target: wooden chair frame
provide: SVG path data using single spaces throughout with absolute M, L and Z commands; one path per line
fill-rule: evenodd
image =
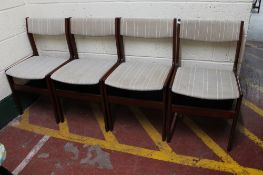
M 20 92 L 32 94 L 44 95 L 49 97 L 51 101 L 53 108 L 55 116 L 56 122 L 58 123 L 60 122 L 59 118 L 59 113 L 58 108 L 54 94 L 52 89 L 50 76 L 58 69 L 73 59 L 73 54 L 70 43 L 69 42 L 69 36 L 68 32 L 69 18 L 65 18 L 65 34 L 70 54 L 70 58 L 58 67 L 47 74 L 44 79 L 47 88 L 34 87 L 26 84 L 24 85 L 16 84 L 14 81 L 14 77 L 7 75 L 7 77 L 10 87 L 12 91 L 12 95 L 16 105 L 17 110 L 20 115 L 23 114 L 23 109 L 19 99 L 19 95 L 18 92 Z M 33 51 L 33 55 L 30 57 L 35 56 L 39 56 L 35 41 L 33 34 L 28 31 L 28 17 L 27 16 L 26 21 L 26 25 L 27 33 L 30 44 Z
M 112 104 L 131 105 L 144 107 L 156 109 L 163 110 L 163 121 L 162 140 L 165 141 L 166 139 L 166 133 L 167 107 L 167 95 L 169 82 L 176 63 L 175 58 L 176 60 L 176 31 L 177 21 L 175 18 L 173 21 L 173 42 L 172 53 L 173 51 L 172 60 L 172 66 L 165 81 L 164 85 L 162 90 L 160 90 L 162 94 L 162 101 L 147 100 L 134 98 L 130 98 L 121 96 L 111 95 L 108 89 L 110 87 L 105 84 L 104 92 L 105 96 L 105 103 L 107 111 L 109 128 L 112 132 L 113 128 L 113 119 L 111 113 L 110 105 Z M 123 37 L 120 33 L 120 24 L 119 22 L 118 31 L 118 37 L 119 41 L 118 41 L 120 52 L 119 50 L 122 59 L 120 63 L 125 62 L 125 54 L 124 50 Z M 128 90 L 124 90 L 127 92 L 135 92 L 137 91 Z M 105 76 L 103 81 L 105 82 L 105 81 L 109 75 Z M 110 73 L 114 71 L 113 69 Z
M 104 91 L 104 84 L 103 80 L 113 71 L 119 64 L 121 56 L 120 54 L 118 40 L 119 42 L 118 27 L 115 27 L 115 37 L 117 50 L 117 54 L 118 58 L 117 63 L 110 68 L 100 80 L 98 84 L 100 93 L 99 94 L 95 94 L 75 91 L 63 89 L 57 89 L 55 84 L 56 82 L 57 81 L 53 80 L 51 82 L 52 89 L 54 90 L 54 94 L 57 100 L 57 104 L 59 107 L 59 112 L 61 115 L 60 122 L 64 122 L 63 108 L 61 102 L 61 98 L 65 98 L 74 99 L 85 101 L 89 100 L 90 101 L 94 101 L 101 102 L 104 115 L 105 129 L 107 131 L 109 131 L 107 113 L 106 114 Z M 73 50 L 74 58 L 75 59 L 79 59 L 78 54 L 77 47 L 74 34 L 71 33 L 71 29 L 70 20 L 69 21 L 69 39 Z M 120 20 L 120 18 L 115 18 L 115 26 L 119 26 Z M 89 86 L 91 85 L 87 85 L 85 86 Z M 75 85 L 78 86 L 80 85 Z
M 260 11 L 261 4 L 261 0 L 256 0 L 255 3 L 252 4 L 252 8 L 255 9 L 257 9 L 258 14 Z M 257 4 L 258 2 L 258 6 Z
M 183 114 L 197 116 L 218 117 L 219 119 L 219 116 L 228 119 L 233 119 L 232 125 L 227 148 L 227 151 L 230 151 L 231 149 L 233 139 L 235 130 L 240 112 L 240 109 L 242 101 L 243 95 L 239 80 L 239 78 L 237 74 L 237 69 L 239 60 L 241 45 L 242 45 L 243 33 L 244 21 L 241 21 L 239 37 L 239 39 L 237 42 L 236 52 L 235 57 L 233 68 L 234 74 L 235 72 L 235 77 L 238 84 L 238 88 L 240 96 L 238 99 L 234 100 L 234 102 L 231 110 L 213 109 L 210 108 L 196 107 L 191 106 L 183 105 L 172 104 L 172 99 L 174 95 L 172 91 L 172 86 L 174 82 L 174 79 L 176 75 L 177 69 L 179 67 L 179 63 L 178 65 L 175 69 L 173 73 L 169 87 L 168 97 L 168 109 L 169 113 L 168 118 L 167 132 L 169 133 L 168 136 L 167 141 L 170 142 L 177 122 L 178 117 L 179 114 Z M 179 60 L 180 46 L 180 24 L 178 24 L 177 37 L 177 57 L 176 55 L 177 60 Z M 174 113 L 178 113 L 175 116 Z

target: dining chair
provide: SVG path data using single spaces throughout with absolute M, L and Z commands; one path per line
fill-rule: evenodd
M 240 50 L 242 43 L 244 21 L 234 21 L 197 20 L 183 20 L 178 23 L 177 46 L 177 51 L 178 57 L 180 56 L 180 65 L 175 68 L 169 87 L 168 111 L 169 111 L 167 130 L 168 134 L 168 141 L 170 141 L 177 122 L 179 117 L 183 115 L 224 118 L 233 120 L 227 148 L 228 151 L 230 151 L 235 130 L 240 112 L 240 108 L 243 96 L 238 75 L 238 67 L 240 56 Z M 200 58 L 194 65 L 190 66 L 186 64 L 183 64 L 183 56 L 179 55 L 181 48 L 181 40 L 196 41 L 200 46 L 200 42 L 218 43 L 231 42 L 235 43 L 235 54 L 234 58 L 228 60 L 229 67 L 220 66 L 220 60 L 214 60 L 212 61 L 216 66 L 201 65 L 205 61 Z M 224 60 L 224 65 L 227 61 Z
M 109 120 L 109 126 L 110 130 L 113 130 L 113 118 L 110 107 L 111 104 L 133 105 L 161 110 L 163 111 L 162 128 L 162 141 L 166 140 L 166 114 L 168 82 L 169 82 L 175 62 L 176 40 L 175 41 L 176 27 L 176 19 L 164 19 L 130 18 L 121 18 L 119 40 L 121 55 L 121 64 L 107 77 L 105 77 L 105 102 Z M 125 58 L 124 47 L 124 37 L 137 38 L 146 38 L 157 39 L 153 41 L 163 38 L 170 38 L 173 46 L 171 51 L 172 55 L 172 58 L 165 58 L 167 63 L 160 59 L 144 60 L 137 59 L 133 60 L 128 60 Z
M 75 35 L 79 36 L 84 38 L 85 42 L 89 42 L 90 41 L 84 37 L 103 37 L 111 37 L 116 38 L 115 42 L 118 42 L 117 35 L 118 31 L 116 26 L 119 25 L 119 18 L 71 18 L 69 31 L 70 35 L 70 40 L 73 50 L 75 59 L 62 67 L 52 74 L 51 78 L 52 80 L 52 84 L 59 107 L 61 113 L 63 113 L 63 107 L 61 103 L 61 98 L 67 98 L 80 100 L 87 101 L 96 101 L 101 103 L 103 110 L 104 114 L 105 126 L 106 131 L 108 131 L 107 118 L 105 110 L 104 97 L 103 83 L 102 81 L 105 76 L 107 76 L 110 71 L 116 67 L 120 59 L 120 56 L 118 50 L 118 43 L 117 48 L 116 55 L 102 54 L 98 57 L 91 55 L 79 57 L 80 53 L 78 52 L 76 39 Z M 60 115 L 62 116 L 61 121 L 62 123 L 64 120 L 64 115 Z
M 26 17 L 26 29 L 29 41 L 33 52 L 32 56 L 6 70 L 6 74 L 12 91 L 12 95 L 16 104 L 16 106 L 20 115 L 23 113 L 23 109 L 21 105 L 18 92 L 22 93 L 21 92 L 33 94 L 44 95 L 49 97 L 52 103 L 53 108 L 55 117 L 57 123 L 59 123 L 60 116 L 57 105 L 51 85 L 50 77 L 53 72 L 61 66 L 69 61 L 73 58 L 73 53 L 69 41 L 68 29 L 69 19 L 59 18 L 32 18 Z M 64 35 L 66 39 L 70 55 L 70 57 L 68 60 L 56 56 L 56 57 L 40 55 L 38 51 L 34 36 L 36 35 L 47 36 L 57 36 Z M 26 84 L 20 84 L 15 82 L 14 79 L 26 80 Z

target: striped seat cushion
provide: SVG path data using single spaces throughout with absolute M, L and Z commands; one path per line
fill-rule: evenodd
M 240 96 L 239 92 L 238 87 L 235 76 L 233 71 L 224 70 L 208 69 L 193 67 L 180 67 L 177 71 L 176 76 L 173 83 L 172 90 L 175 93 L 192 97 L 204 99 L 215 100 L 219 100 L 236 99 Z
M 65 19 L 63 18 L 29 18 L 27 19 L 28 23 L 28 32 L 30 33 L 42 35 L 61 35 L 65 34 Z
M 13 77 L 17 78 L 26 79 L 44 79 L 46 75 L 56 68 L 64 62 L 65 62 L 65 59 L 58 58 L 52 57 L 37 56 L 33 56 L 18 64 L 12 67 L 6 71 L 6 74 Z
M 70 84 L 83 85 L 89 85 L 98 84 L 100 79 L 101 79 L 106 72 L 116 63 L 116 60 L 110 59 L 104 58 L 106 59 L 100 59 L 84 58 L 82 59 L 77 59 L 72 61 L 61 68 L 54 73 L 51 77 L 54 80 L 61 82 Z
M 144 91 L 161 90 L 163 87 L 164 83 L 171 68 L 171 67 L 168 63 L 167 65 L 158 63 L 149 62 L 129 61 L 131 62 L 126 62 L 119 65 L 115 71 L 106 79 L 105 84 L 117 88 L 129 90 Z
M 238 41 L 239 37 L 241 21 L 230 21 L 224 20 L 226 21 L 206 20 L 193 20 L 187 19 L 181 21 L 180 37 L 184 39 L 195 40 L 202 41 L 219 42 Z

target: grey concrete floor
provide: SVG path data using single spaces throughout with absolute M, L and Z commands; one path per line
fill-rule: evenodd
M 258 41 L 263 42 L 263 9 L 261 9 L 259 14 L 258 12 L 257 14 L 256 10 L 252 10 L 252 13 L 249 26 L 248 33 L 248 40 L 251 41 Z M 261 5 L 262 7 L 262 4 Z

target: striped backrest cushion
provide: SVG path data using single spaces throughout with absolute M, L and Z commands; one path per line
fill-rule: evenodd
M 241 22 L 239 21 L 222 21 L 202 20 L 183 20 L 179 23 L 181 24 L 180 33 L 180 37 L 184 39 L 195 40 L 204 41 L 217 42 L 238 41 L 239 39 L 240 28 Z
M 28 23 L 28 32 L 30 33 L 42 35 L 61 35 L 65 34 L 65 19 L 63 18 L 29 18 L 27 19 Z
M 120 31 L 121 35 L 126 36 L 133 37 L 152 38 L 165 38 L 172 37 L 173 35 L 173 19 L 157 19 L 137 18 L 122 18 L 121 21 L 121 27 Z
M 71 33 L 73 34 L 91 36 L 108 36 L 115 35 L 115 19 L 113 18 L 71 18 Z

